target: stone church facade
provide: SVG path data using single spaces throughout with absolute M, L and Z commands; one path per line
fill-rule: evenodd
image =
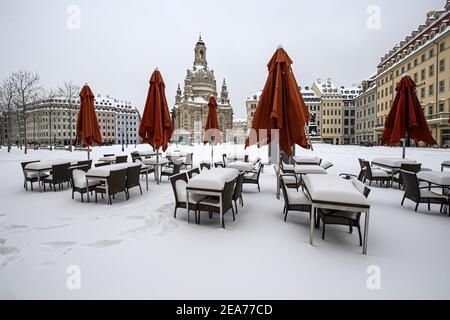
M 179 84 L 176 94 L 173 110 L 174 134 L 177 141 L 183 143 L 197 142 L 202 141 L 204 128 L 206 122 L 208 111 L 208 103 L 211 96 L 216 98 L 218 106 L 218 116 L 219 128 L 222 133 L 223 142 L 232 141 L 233 117 L 233 110 L 230 104 L 228 91 L 226 83 L 224 78 L 219 96 L 217 92 L 216 81 L 214 71 L 208 67 L 206 55 L 207 48 L 201 37 L 200 37 L 194 49 L 195 57 L 192 69 L 188 69 L 184 82 L 184 90 L 182 91 Z

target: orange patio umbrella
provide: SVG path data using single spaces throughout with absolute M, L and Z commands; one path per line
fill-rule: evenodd
M 255 143 L 259 147 L 271 143 L 272 135 L 272 130 L 278 130 L 279 147 L 277 147 L 276 157 L 277 165 L 279 162 L 279 149 L 283 150 L 288 156 L 292 156 L 292 146 L 296 144 L 309 150 L 310 146 L 305 130 L 305 126 L 308 122 L 309 116 L 308 110 L 301 94 L 296 80 L 291 67 L 293 62 L 283 48 L 279 47 L 274 54 L 267 65 L 269 74 L 265 85 L 253 119 L 252 129 L 249 136 L 246 140 L 246 148 Z M 277 177 L 277 198 L 279 195 L 279 177 Z M 279 165 L 276 172 L 279 176 Z
M 150 144 L 157 153 L 157 162 L 155 170 L 157 175 L 157 183 L 159 183 L 159 175 L 158 171 L 159 161 L 159 150 L 161 147 L 164 152 L 167 148 L 173 132 L 173 128 L 169 110 L 165 94 L 165 84 L 160 72 L 157 67 L 150 78 L 150 85 L 139 130 L 139 135 L 142 139 L 144 143 Z
M 87 84 L 85 84 L 82 89 L 79 95 L 80 97 L 80 109 L 78 115 L 76 127 L 76 140 L 82 143 L 83 146 L 88 148 L 88 160 L 90 157 L 90 152 L 89 147 L 93 145 L 93 143 L 100 144 L 102 143 L 102 138 L 94 106 L 94 95 L 91 90 Z
M 222 144 L 222 139 L 221 134 L 219 128 L 217 112 L 217 104 L 215 96 L 211 96 L 208 105 L 209 109 L 205 126 L 204 144 L 209 143 L 211 144 L 211 166 L 213 163 L 213 146 L 216 144 Z
M 416 94 L 416 85 L 409 75 L 404 75 L 396 87 L 396 95 L 389 113 L 385 122 L 383 135 L 380 144 L 393 146 L 399 143 L 400 139 L 405 139 L 403 142 L 403 148 L 402 157 L 405 158 L 405 151 L 406 139 L 413 139 L 417 144 L 420 140 L 429 145 L 438 145 L 432 136 L 422 108 L 419 100 Z

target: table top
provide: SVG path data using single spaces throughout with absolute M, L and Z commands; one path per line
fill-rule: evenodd
M 113 164 L 94 168 L 92 168 L 87 172 L 86 176 L 99 177 L 105 178 L 109 177 L 111 171 L 124 169 L 129 167 L 136 166 L 141 166 L 141 164 L 137 163 L 121 163 L 117 164 Z
M 417 163 L 415 160 L 398 158 L 390 157 L 377 157 L 372 160 L 372 163 L 392 168 L 400 168 L 403 163 L 408 164 L 412 164 Z
M 450 171 L 443 171 L 445 172 L 437 171 L 421 171 L 417 173 L 417 178 L 424 181 L 441 186 L 450 186 Z
M 74 165 L 78 163 L 78 161 L 68 160 L 51 160 L 47 161 L 43 161 L 30 163 L 29 164 L 25 166 L 25 170 L 51 170 L 53 165 L 57 165 L 67 163 L 71 163 L 69 164 Z
M 227 166 L 227 168 L 232 168 L 236 169 L 240 171 L 250 171 L 254 169 L 254 167 L 253 163 L 240 161 L 232 161 L 234 162 L 230 162 Z
M 229 181 L 238 177 L 239 173 L 238 169 L 228 168 L 214 168 L 210 170 L 204 170 L 199 174 L 191 178 L 187 184 L 187 188 L 203 189 L 212 190 L 223 190 L 225 183 Z
M 292 159 L 294 162 L 302 164 L 314 164 L 319 165 L 321 160 L 322 159 L 314 156 L 294 156 Z
M 141 151 L 143 152 L 139 152 L 139 155 L 144 157 L 147 156 L 155 156 L 156 154 L 156 152 L 154 151 Z
M 152 158 L 148 159 L 144 159 L 142 162 L 147 165 L 156 165 L 157 163 L 157 159 L 155 158 Z M 158 161 L 158 165 L 164 165 L 169 163 L 169 161 L 165 158 L 163 158 L 159 157 Z
M 294 168 L 296 174 L 327 174 L 327 171 L 323 168 L 317 165 L 295 165 Z
M 342 206 L 369 208 L 370 204 L 366 197 L 357 189 L 351 180 L 347 180 L 335 175 L 306 175 L 303 179 L 304 183 L 312 202 L 315 203 L 319 203 Z

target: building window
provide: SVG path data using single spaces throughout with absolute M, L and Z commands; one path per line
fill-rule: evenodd
M 425 89 L 423 86 L 421 89 L 421 98 L 424 99 L 425 97 Z
M 424 61 L 425 63 L 426 58 L 425 54 L 422 54 L 421 59 L 422 64 Z
M 430 65 L 429 68 L 429 77 L 433 77 L 434 75 L 434 65 Z
M 424 81 L 425 81 L 426 77 L 426 73 L 425 69 L 422 69 L 421 72 L 421 80 Z
M 439 104 L 439 112 L 444 112 L 445 106 L 446 105 L 442 102 L 440 103 Z
M 441 59 L 443 60 L 440 60 L 439 67 L 440 72 L 444 72 L 445 70 L 445 59 Z
M 440 52 L 443 52 L 445 49 L 445 42 L 441 42 L 443 43 L 440 43 Z
M 429 108 L 429 115 L 433 114 L 433 108 L 431 105 Z
M 432 58 L 434 55 L 434 49 L 430 49 L 429 53 L 429 57 Z
M 434 86 L 435 85 L 431 84 L 429 86 L 429 94 L 430 98 L 432 96 L 434 96 Z
M 439 91 L 440 93 L 444 93 L 445 89 L 445 80 L 441 80 L 439 83 Z
M 417 83 L 418 79 L 418 73 L 414 73 L 413 78 L 415 83 Z

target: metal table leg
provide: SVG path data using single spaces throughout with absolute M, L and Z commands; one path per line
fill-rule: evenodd
M 367 254 L 368 237 L 369 221 L 370 211 L 367 211 L 365 214 L 364 234 L 363 250 L 363 254 Z
M 41 183 L 40 179 L 41 181 L 40 176 L 40 172 L 38 169 L 37 174 L 38 184 L 39 192 L 41 192 Z
M 311 207 L 310 228 L 310 245 L 313 245 L 314 226 L 315 224 L 315 208 L 313 204 Z
M 189 215 L 190 211 L 189 204 L 189 191 L 186 191 L 186 206 L 187 216 L 187 220 L 188 224 L 190 222 Z
M 89 180 L 86 176 L 86 188 L 87 200 L 88 204 L 90 202 L 89 187 Z

